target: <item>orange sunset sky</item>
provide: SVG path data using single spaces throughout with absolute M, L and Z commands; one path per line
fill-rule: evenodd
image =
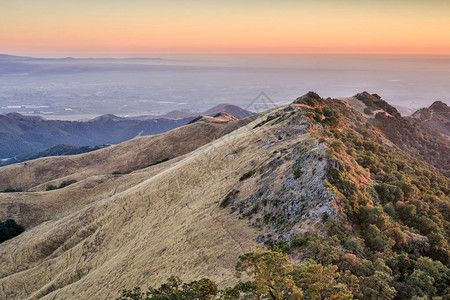
M 225 1 L 135 0 L 0 0 L 0 53 L 19 54 L 75 54 L 112 53 L 116 54 L 175 53 L 419 53 L 450 54 L 450 0 L 316 0 L 312 1 L 292 0 L 229 0 Z

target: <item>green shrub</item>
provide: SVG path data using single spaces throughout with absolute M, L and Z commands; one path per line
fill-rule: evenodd
M 245 173 L 241 176 L 239 180 L 242 181 L 247 179 L 254 175 L 256 171 L 257 170 L 253 169 Z
M 19 192 L 23 192 L 23 189 L 21 188 L 8 188 L 4 190 L 1 192 L 6 193 L 10 193 Z
M 164 158 L 162 159 L 157 161 L 147 166 L 148 167 L 160 164 L 169 160 L 171 159 L 169 158 Z
M 302 247 L 307 245 L 307 244 L 309 240 L 307 237 L 303 237 L 299 238 L 293 238 L 290 243 L 290 248 L 293 249 Z
M 239 193 L 239 190 L 234 190 L 234 189 L 228 193 L 224 199 L 220 204 L 219 206 L 222 208 L 225 208 L 229 203 L 232 198 L 234 198 L 237 193 Z
M 111 173 L 113 174 L 111 175 L 119 175 L 123 174 L 119 171 L 115 171 Z
M 326 212 L 325 211 L 322 215 L 322 222 L 325 223 L 329 218 L 329 214 Z
M 398 201 L 403 201 L 403 192 L 399 187 L 382 183 L 383 184 L 378 184 L 374 186 L 375 189 L 377 193 L 382 204 L 390 203 Z
M 258 204 L 254 204 L 250 210 L 243 214 L 244 217 L 247 217 L 255 213 L 259 210 L 259 206 Z
M 345 150 L 346 148 L 345 144 L 341 141 L 340 140 L 336 140 L 334 141 L 330 144 L 330 148 L 336 151 L 338 151 Z
M 53 185 L 48 185 L 46 189 L 46 191 L 49 191 L 63 188 L 68 186 L 72 184 L 77 182 L 77 180 L 66 180 L 68 181 L 63 181 L 59 186 Z
M 59 188 L 55 185 L 49 185 L 46 187 L 46 191 L 49 191 L 58 189 Z
M 262 203 L 265 207 L 267 205 L 268 199 L 267 198 L 263 198 L 262 201 Z
M 294 170 L 293 175 L 294 175 L 294 179 L 298 179 L 303 173 L 302 168 L 303 167 L 299 166 Z
M 272 215 L 268 212 L 266 212 L 263 216 L 263 219 L 264 223 L 267 223 L 265 224 L 269 223 L 272 217 Z
M 349 197 L 355 194 L 356 192 L 356 185 L 352 182 L 348 180 L 342 178 L 341 174 L 339 170 L 335 168 L 332 168 L 327 170 L 327 177 L 330 183 L 337 187 L 338 190 L 347 197 Z
M 264 242 L 264 243 L 270 250 L 274 251 L 278 251 L 284 253 L 290 253 L 291 251 L 290 245 L 285 241 L 283 240 L 274 241 L 271 239 L 269 239 Z
M 59 186 L 60 189 L 68 186 L 72 184 L 77 182 L 77 180 L 70 180 L 66 181 L 63 181 Z
M 328 169 L 326 174 L 327 174 L 328 179 L 331 184 L 334 184 L 340 182 L 342 179 L 341 175 L 339 170 L 335 168 L 332 168 Z
M 271 201 L 273 206 L 275 207 L 279 205 L 281 201 L 278 199 L 274 199 L 272 200 Z
M 214 299 L 219 292 L 218 288 L 216 283 L 207 278 L 203 278 L 197 281 L 193 281 L 189 283 L 184 283 L 177 277 L 171 276 L 173 277 L 168 278 L 167 282 L 161 285 L 159 289 L 149 288 L 148 291 L 142 291 L 140 287 L 136 287 L 132 290 L 122 290 L 122 295 L 115 300 L 170 300 L 193 299 L 205 300 Z
M 25 231 L 24 227 L 18 224 L 12 219 L 9 219 L 4 222 L 0 222 L 0 243 L 1 243 L 16 236 Z

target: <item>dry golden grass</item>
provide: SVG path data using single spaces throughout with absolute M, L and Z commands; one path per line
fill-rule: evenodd
M 10 187 L 15 188 L 30 189 L 45 183 L 51 184 L 55 179 L 58 183 L 64 180 L 71 179 L 81 180 L 93 175 L 110 174 L 115 171 L 126 173 L 142 168 L 165 158 L 173 158 L 190 152 L 201 146 L 230 132 L 251 121 L 254 117 L 233 122 L 207 123 L 196 123 L 181 127 L 159 135 L 139 137 L 126 142 L 96 151 L 78 155 L 57 157 L 48 157 L 7 166 L 0 168 L 0 191 Z
M 235 189 L 250 190 L 253 181 L 240 182 L 239 177 L 248 170 L 262 163 L 273 150 L 263 147 L 270 135 L 264 128 L 251 129 L 267 115 L 262 115 L 247 126 L 241 126 L 252 120 L 237 121 L 226 124 L 195 123 L 158 136 L 139 138 L 107 149 L 72 157 L 45 158 L 29 163 L 10 166 L 0 170 L 0 177 L 5 179 L 13 175 L 7 186 L 25 187 L 40 190 L 49 182 L 73 178 L 80 181 L 61 190 L 6 194 L 0 196 L 1 217 L 13 217 L 26 224 L 28 230 L 19 236 L 0 245 L 0 299 L 108 299 L 117 297 L 122 287 L 130 288 L 137 285 L 159 284 L 172 274 L 188 281 L 207 276 L 223 285 L 234 282 L 234 268 L 238 255 L 255 248 L 258 231 L 245 219 L 240 219 L 228 209 L 220 209 L 218 205 L 229 191 Z M 144 169 L 139 168 L 167 156 L 178 158 Z M 126 172 L 137 170 L 129 174 L 114 176 L 110 173 L 116 170 Z M 23 217 L 21 212 L 26 212 L 32 217 Z M 3 210 L 7 206 L 12 206 L 15 210 Z

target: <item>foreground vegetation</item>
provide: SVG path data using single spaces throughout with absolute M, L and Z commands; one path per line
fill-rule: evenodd
M 317 237 L 321 242 L 308 250 L 313 258 L 325 264 L 336 264 L 342 272 L 346 272 L 357 279 L 359 286 L 353 295 L 360 299 L 449 299 L 450 289 L 450 253 L 449 248 L 450 222 L 449 180 L 430 164 L 446 165 L 445 147 L 428 137 L 418 128 L 392 111 L 390 116 L 383 113 L 377 114 L 374 120 L 368 122 L 341 102 L 328 99 L 320 99 L 307 112 L 315 126 L 314 133 L 319 139 L 327 139 L 329 143 L 328 160 L 333 162 L 327 173 L 327 182 L 339 197 L 345 214 L 341 220 L 329 220 L 326 224 L 327 237 Z M 390 125 L 389 132 L 385 133 L 387 121 Z M 443 147 L 440 153 L 435 152 L 439 145 Z M 397 135 L 390 134 L 396 130 Z
M 348 286 L 346 281 L 337 270 L 337 266 L 324 266 L 310 260 L 300 265 L 295 265 L 290 262 L 288 255 L 277 251 L 269 251 L 261 252 L 257 251 L 240 256 L 236 268 L 238 277 L 246 276 L 252 279 L 245 281 L 240 281 L 234 286 L 219 290 L 216 283 L 207 278 L 202 279 L 188 283 L 183 283 L 178 277 L 172 277 L 157 289 L 151 288 L 144 292 L 138 286 L 132 290 L 122 290 L 122 296 L 116 300 L 197 299 L 315 299 L 352 299 L 352 293 Z

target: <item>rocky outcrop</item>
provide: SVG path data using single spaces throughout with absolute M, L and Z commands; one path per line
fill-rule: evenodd
M 289 106 L 267 117 L 268 121 L 261 125 L 275 137 L 266 141 L 262 147 L 268 147 L 273 148 L 272 153 L 259 168 L 255 169 L 253 193 L 243 199 L 240 194 L 232 204 L 232 210 L 239 212 L 243 218 L 247 217 L 255 219 L 255 226 L 264 226 L 266 234 L 276 239 L 290 240 L 291 236 L 313 229 L 321 230 L 324 218 L 338 218 L 341 210 L 338 198 L 329 188 L 325 182 L 326 172 L 331 163 L 326 160 L 326 144 L 310 136 L 308 129 L 311 125 L 301 110 Z M 317 99 L 313 93 L 302 99 Z M 261 241 L 265 239 L 261 237 Z
M 305 104 L 309 105 L 310 102 L 311 104 L 311 101 L 320 100 L 321 98 L 318 94 L 312 91 L 309 91 L 308 93 L 302 96 L 297 98 L 293 103 L 294 104 Z

